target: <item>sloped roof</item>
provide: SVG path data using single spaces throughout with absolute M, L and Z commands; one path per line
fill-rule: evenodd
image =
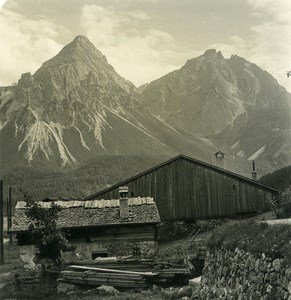
M 135 224 L 158 223 L 160 222 L 160 217 L 154 200 L 150 197 L 146 197 L 142 198 L 138 197 L 139 198 L 129 198 L 129 218 L 125 219 L 121 219 L 119 213 L 119 199 L 107 200 L 87 200 L 61 201 L 63 200 L 54 201 L 54 203 L 61 206 L 62 210 L 60 211 L 57 223 L 60 228 L 67 229 L 72 228 L 91 227 L 126 224 Z M 16 206 L 11 232 L 18 232 L 27 231 L 30 223 L 25 213 L 26 207 L 25 202 L 21 201 L 16 203 Z M 46 202 L 40 201 L 39 203 L 42 208 L 49 208 L 52 202 Z
M 218 151 L 213 155 L 217 156 L 220 155 L 224 156 L 226 154 L 220 150 Z
M 97 197 L 122 185 L 125 185 L 132 181 L 156 170 L 174 161 L 182 159 L 189 161 L 193 163 L 204 167 L 210 169 L 214 170 L 220 173 L 230 175 L 228 176 L 234 177 L 240 180 L 244 181 L 261 188 L 266 189 L 272 192 L 276 193 L 279 191 L 269 186 L 263 184 L 259 182 L 238 174 L 224 169 L 210 164 L 181 154 L 179 155 L 174 157 L 147 170 L 127 179 L 111 186 L 111 187 L 104 189 L 85 198 L 89 200 Z

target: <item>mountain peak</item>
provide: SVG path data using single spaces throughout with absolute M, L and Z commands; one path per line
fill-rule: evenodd
M 132 83 L 126 80 L 116 73 L 113 67 L 108 63 L 106 58 L 94 45 L 86 36 L 78 35 L 55 56 L 43 64 L 36 72 L 33 76 L 33 78 L 44 82 L 54 82 L 53 87 L 59 86 L 60 91 L 64 89 L 64 82 L 67 82 L 66 89 L 70 86 L 73 87 L 80 84 L 80 82 L 86 80 L 88 84 L 94 83 L 99 85 L 101 84 L 109 86 L 108 83 L 114 83 L 125 91 L 129 93 L 134 87 Z
M 248 61 L 244 58 L 237 55 L 231 55 L 230 59 L 228 60 L 233 61 L 235 61 L 244 63 Z
M 73 41 L 73 43 L 78 43 L 85 44 L 89 43 L 91 44 L 90 40 L 85 36 L 81 35 L 79 35 L 75 37 Z
M 83 49 L 87 52 L 94 52 L 95 55 L 98 54 L 98 56 L 104 57 L 104 56 L 94 45 L 86 36 L 79 35 L 75 37 L 73 41 L 65 46 L 61 52 L 65 49 L 67 48 L 72 49 L 72 48 L 76 50 L 79 49 Z
M 216 49 L 209 49 L 205 51 L 203 55 L 204 57 L 211 58 L 216 58 L 214 57 L 220 58 L 224 58 L 221 52 L 222 51 L 216 51 Z
M 107 60 L 105 56 L 95 47 L 87 37 L 79 35 L 74 38 L 74 40 L 65 46 L 56 56 L 51 59 L 47 61 L 42 65 L 41 69 L 52 68 L 58 68 L 64 65 L 70 65 L 74 64 L 78 62 L 85 66 L 86 66 L 90 69 L 94 68 L 93 64 L 94 65 L 104 64 L 107 65 Z
M 59 55 L 63 55 L 67 56 L 74 55 L 72 56 L 79 55 L 88 55 L 93 57 L 91 58 L 101 58 L 101 59 L 106 61 L 105 57 L 94 45 L 87 37 L 81 35 L 77 35 L 72 42 L 68 44 L 60 51 Z

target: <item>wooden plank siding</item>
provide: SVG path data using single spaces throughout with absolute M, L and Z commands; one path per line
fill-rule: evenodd
M 124 240 L 131 241 L 129 240 L 138 241 L 149 241 L 156 240 L 156 225 L 150 224 L 138 224 L 136 225 L 129 225 L 111 226 L 103 227 L 102 230 L 93 228 L 85 228 L 75 229 L 70 231 L 70 241 L 79 240 L 81 236 L 83 240 L 87 239 L 92 241 L 95 239 L 100 240 Z
M 233 217 L 241 213 L 245 213 L 255 211 L 266 211 L 269 209 L 266 198 L 277 191 L 273 189 L 265 186 L 243 177 L 206 164 L 204 165 L 191 160 L 180 157 L 180 158 L 172 160 L 160 167 L 154 168 L 145 173 L 122 182 L 120 185 L 125 184 L 129 187 L 129 197 L 153 197 L 156 203 L 162 221 L 171 220 L 190 220 L 208 218 Z M 114 199 L 119 198 L 118 189 L 118 184 L 112 187 L 89 197 L 88 199 Z

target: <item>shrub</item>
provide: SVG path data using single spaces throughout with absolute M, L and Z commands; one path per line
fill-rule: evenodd
M 24 194 L 24 199 L 26 203 L 26 216 L 29 218 L 30 222 L 29 228 L 32 241 L 39 250 L 39 254 L 41 258 L 47 258 L 52 259 L 58 266 L 61 262 L 61 251 L 68 249 L 68 242 L 63 232 L 57 226 L 58 213 L 61 211 L 61 207 L 56 205 L 52 203 L 50 208 L 43 208 L 36 202 L 32 200 L 30 195 Z
M 268 202 L 278 218 L 287 218 L 291 216 L 291 186 L 289 186 L 289 187 L 283 190 L 282 190 L 277 194 L 268 198 L 267 199 Z
M 222 247 L 233 251 L 236 248 L 247 251 L 251 253 L 259 255 L 263 253 L 272 258 L 284 258 L 289 262 L 291 262 L 291 244 L 288 243 L 291 239 L 291 225 L 275 225 L 271 226 L 266 223 L 258 223 L 254 221 L 242 221 L 224 225 L 213 230 L 206 242 L 207 247 L 211 250 Z

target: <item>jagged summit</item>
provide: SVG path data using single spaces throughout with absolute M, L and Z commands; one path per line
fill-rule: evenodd
M 105 55 L 102 54 L 87 37 L 80 35 L 79 35 L 75 37 L 73 41 L 64 47 L 60 54 L 65 54 L 63 55 L 70 54 L 76 52 L 80 55 L 84 54 L 89 55 L 93 55 L 92 59 L 96 58 L 100 58 L 106 61 L 107 62 Z
M 233 60 L 241 62 L 245 62 L 248 61 L 244 58 L 235 54 L 232 54 L 230 58 L 230 60 Z
M 106 60 L 105 56 L 84 36 L 77 36 L 54 57 L 43 64 L 35 74 L 26 73 L 22 75 L 17 86 L 9 89 L 0 89 L 0 143 L 5 145 L 0 159 L 14 168 L 16 162 L 21 165 L 44 163 L 55 166 L 70 166 L 101 155 L 155 154 L 168 155 L 183 153 L 202 159 L 211 157 L 219 149 L 225 149 L 225 152 L 243 160 L 261 159 L 261 165 L 266 165 L 266 171 L 291 163 L 290 151 L 291 147 L 291 117 L 287 106 L 291 95 L 269 74 L 254 64 L 235 55 L 226 60 L 219 50 L 210 49 L 200 56 L 190 60 L 182 67 L 140 88 L 138 95 L 134 85 L 120 76 Z
M 45 62 L 37 71 L 33 76 L 37 80 L 47 83 L 49 78 L 54 77 L 54 85 L 52 86 L 58 85 L 59 88 L 64 89 L 68 89 L 69 86 L 75 86 L 86 80 L 92 84 L 98 82 L 99 85 L 104 85 L 105 89 L 110 88 L 110 85 L 114 83 L 125 91 L 129 92 L 135 89 L 134 85 L 129 81 L 121 77 L 107 61 L 106 57 L 94 46 L 87 37 L 79 35 L 73 41 L 68 44 L 55 56 L 51 59 Z
M 89 40 L 89 39 L 84 36 L 77 36 L 73 41 L 65 46 L 56 56 L 49 60 L 44 63 L 41 68 L 50 68 L 61 67 L 66 64 L 70 64 L 79 63 L 85 64 L 87 67 L 96 66 L 96 64 L 107 64 L 106 58 Z
M 187 61 L 184 66 L 152 82 L 143 89 L 139 96 L 139 101 L 144 105 L 155 115 L 172 125 L 173 124 L 192 134 L 198 135 L 209 140 L 220 148 L 226 149 L 241 159 L 246 160 L 260 157 L 265 165 L 280 165 L 284 160 L 291 162 L 291 154 L 288 147 L 290 147 L 291 118 L 288 106 L 291 96 L 271 75 L 254 64 L 241 57 L 234 55 L 229 59 L 224 58 L 220 51 L 209 49 L 202 55 Z
M 218 51 L 215 49 L 207 49 L 202 56 L 204 57 L 211 58 L 224 58 L 221 52 L 222 51 Z
M 46 164 L 56 167 L 61 167 L 73 166 L 79 163 L 94 158 L 98 155 L 148 155 L 149 151 L 163 155 L 175 154 L 189 150 L 200 153 L 199 157 L 203 156 L 208 146 L 199 147 L 200 141 L 194 137 L 185 136 L 172 126 L 168 126 L 143 109 L 135 97 L 135 85 L 121 77 L 107 61 L 104 55 L 84 36 L 77 36 L 72 42 L 67 45 L 54 57 L 43 64 L 33 75 L 29 73 L 23 74 L 15 90 L 0 92 L 0 144 L 6 142 L 0 158 L 7 164 L 15 167 L 15 162 L 22 166 L 29 164 L 35 165 Z
M 215 49 L 207 49 L 203 54 L 198 57 L 197 57 L 187 60 L 186 64 L 180 68 L 193 68 L 191 67 L 197 68 L 203 63 L 206 61 L 214 63 L 220 63 L 224 61 L 225 59 L 221 52 L 222 51 L 218 51 Z
M 85 36 L 81 35 L 77 35 L 72 42 L 84 44 L 88 44 L 88 43 L 92 44 L 89 39 Z

